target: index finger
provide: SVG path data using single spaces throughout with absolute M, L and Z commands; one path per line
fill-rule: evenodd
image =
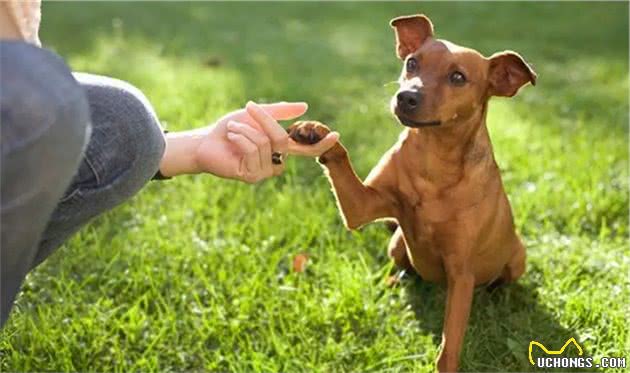
M 304 102 L 277 102 L 279 103 L 265 104 L 259 104 L 258 106 L 262 108 L 268 114 L 272 117 L 277 120 L 287 120 L 294 119 L 304 114 L 308 109 L 308 104 Z
M 264 109 L 251 101 L 246 104 L 246 110 L 249 116 L 253 118 L 261 127 L 271 141 L 273 151 L 282 153 L 286 152 L 288 145 L 288 135 L 281 125 L 280 126 L 272 116 L 267 113 Z

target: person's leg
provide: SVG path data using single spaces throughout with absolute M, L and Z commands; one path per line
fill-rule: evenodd
M 61 58 L 51 52 L 20 42 L 0 42 L 0 142 L 1 148 L 0 241 L 0 326 L 6 322 L 15 297 L 35 257 L 40 238 L 53 211 L 77 170 L 80 158 L 90 132 L 88 107 L 85 94 Z
M 119 80 L 87 74 L 74 74 L 85 90 L 91 111 L 92 135 L 77 173 L 65 195 L 54 211 L 42 238 L 33 266 L 38 265 L 66 240 L 94 217 L 117 206 L 138 192 L 156 173 L 165 148 L 165 143 L 163 133 L 153 109 L 146 98 L 137 88 Z

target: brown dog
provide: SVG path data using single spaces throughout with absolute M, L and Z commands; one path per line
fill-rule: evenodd
M 476 51 L 434 38 L 432 22 L 422 14 L 395 18 L 390 24 L 395 29 L 397 54 L 404 63 L 399 89 L 391 104 L 392 112 L 406 128 L 395 145 L 385 155 L 363 183 L 353 170 L 346 150 L 339 142 L 317 159 L 326 169 L 347 229 L 354 229 L 378 219 L 395 219 L 399 225 L 390 242 L 389 253 L 399 267 L 413 267 L 423 279 L 448 284 L 442 347 L 436 366 L 439 371 L 456 371 L 470 311 L 474 286 L 498 281 L 511 282 L 521 276 L 525 269 L 525 249 L 515 231 L 511 208 L 503 187 L 486 126 L 488 100 L 492 96 L 513 96 L 527 82 L 535 84 L 536 74 L 517 53 L 505 51 L 486 58 Z M 298 122 L 289 128 L 290 137 L 298 143 L 311 144 L 317 142 L 329 132 L 328 127 L 316 122 Z

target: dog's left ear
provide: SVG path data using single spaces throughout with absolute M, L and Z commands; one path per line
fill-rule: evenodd
M 413 15 L 409 16 L 403 16 L 395 18 L 390 21 L 390 26 L 395 29 L 397 55 L 399 59 L 403 60 L 410 54 L 417 50 L 427 38 L 433 36 L 433 26 L 429 18 L 423 15 Z
M 529 82 L 534 86 L 536 83 L 537 75 L 529 65 L 520 55 L 515 52 L 509 51 L 506 51 L 493 54 L 489 60 L 489 75 L 488 75 L 490 95 L 510 97 L 514 96 L 522 86 Z

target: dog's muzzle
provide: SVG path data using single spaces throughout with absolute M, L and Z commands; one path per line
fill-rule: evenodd
M 422 121 L 424 122 L 416 121 L 412 120 L 399 115 L 396 115 L 401 124 L 411 128 L 419 128 L 424 127 L 439 126 L 441 123 L 441 121 Z

